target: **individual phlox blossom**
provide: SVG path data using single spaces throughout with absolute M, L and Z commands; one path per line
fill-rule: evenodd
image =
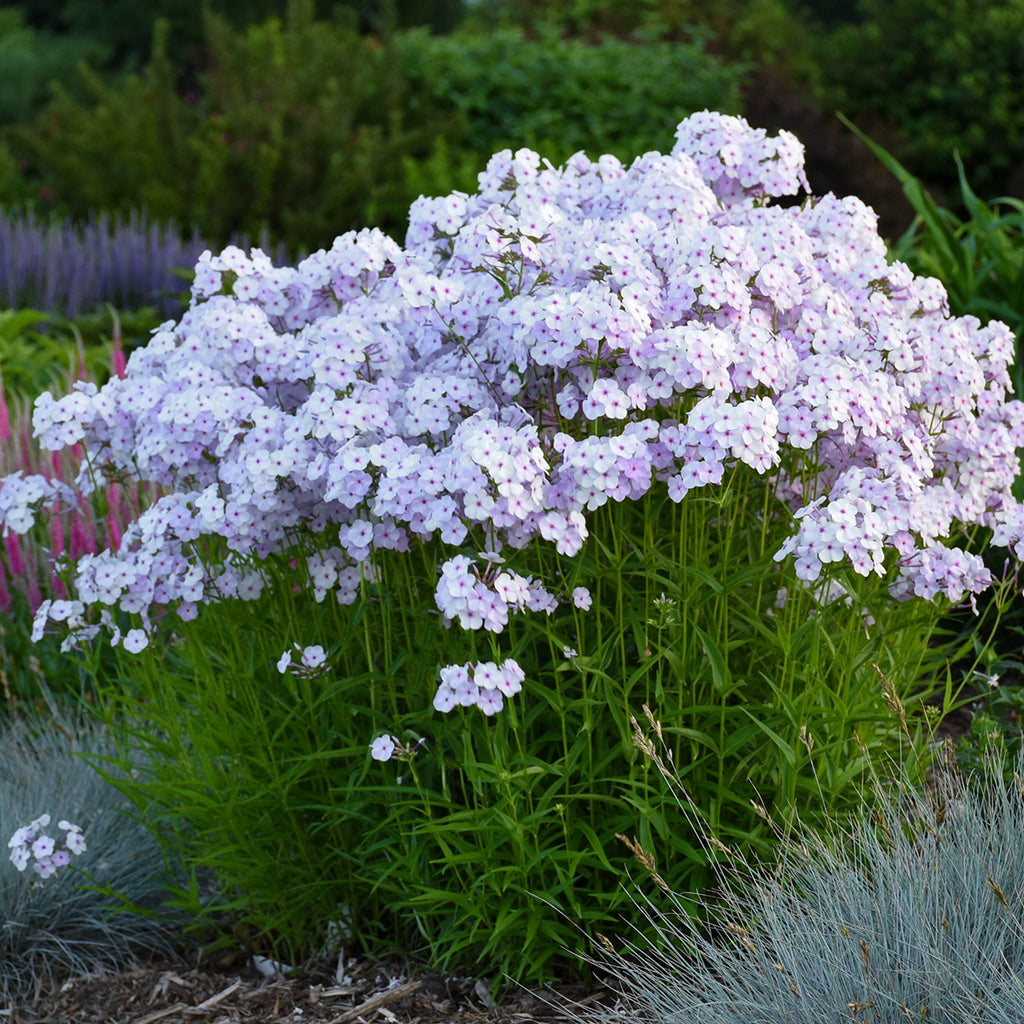
M 505 697 L 511 697 L 521 691 L 526 674 L 514 659 L 506 659 L 499 664 L 492 661 L 443 666 L 440 673 L 441 680 L 433 702 L 436 710 L 446 713 L 458 706 L 477 706 L 489 717 L 503 709 Z
M 145 630 L 137 628 L 131 628 L 124 635 L 121 642 L 124 649 L 134 654 L 143 651 L 149 644 L 149 638 Z
M 572 593 L 572 601 L 576 608 L 586 611 L 591 607 L 592 601 L 592 597 L 590 591 L 584 587 L 575 587 Z
M 47 835 L 43 835 L 33 841 L 31 848 L 32 853 L 35 858 L 40 859 L 50 856 L 54 849 L 55 844 L 53 839 Z
M 388 761 L 393 755 L 396 749 L 397 742 L 394 737 L 388 734 L 385 734 L 376 738 L 370 748 L 372 759 L 383 762 Z
M 382 762 L 397 760 L 405 762 L 410 762 L 425 741 L 424 737 L 419 738 L 414 745 L 408 746 L 397 737 L 386 733 L 377 737 L 370 746 L 370 754 L 373 759 Z

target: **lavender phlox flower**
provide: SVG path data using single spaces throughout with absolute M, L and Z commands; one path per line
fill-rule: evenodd
M 725 202 L 739 201 L 747 197 L 759 199 L 769 196 L 796 194 L 801 188 L 810 191 L 803 168 L 803 146 L 795 136 L 785 130 L 772 138 L 763 130 L 754 130 L 743 118 L 731 118 L 709 111 L 702 111 L 687 118 L 677 129 L 675 146 L 671 155 L 685 154 L 694 160 L 704 180 L 709 182 L 716 195 Z
M 916 596 L 929 600 L 941 593 L 953 603 L 958 603 L 967 594 L 977 594 L 992 584 L 994 579 L 981 556 L 959 549 L 935 544 L 917 551 L 901 565 L 899 577 L 892 587 L 900 594 L 907 589 Z
M 436 692 L 433 703 L 436 710 L 446 713 L 458 706 L 476 706 L 489 717 L 502 709 L 505 697 L 512 697 L 521 691 L 526 674 L 514 659 L 507 659 L 499 663 L 488 661 L 444 666 L 440 672 L 440 684 Z
M 136 627 L 127 631 L 122 640 L 122 647 L 131 653 L 138 653 L 148 646 L 149 639 L 145 631 Z

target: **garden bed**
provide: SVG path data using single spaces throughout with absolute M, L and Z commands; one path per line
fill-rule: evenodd
M 337 963 L 326 963 L 295 978 L 264 977 L 249 964 L 229 967 L 197 966 L 171 960 L 158 960 L 125 972 L 92 974 L 69 979 L 53 990 L 45 990 L 11 1008 L 8 1020 L 13 1024 L 39 1024 L 59 1021 L 68 1024 L 177 1024 L 292 1021 L 344 1024 L 379 1021 L 397 1024 L 499 1024 L 530 1021 L 539 1024 L 560 1024 L 572 1019 L 557 1008 L 575 1002 L 589 1005 L 611 999 L 611 993 L 601 988 L 565 983 L 546 990 L 515 988 L 496 1004 L 490 1005 L 485 987 L 478 979 L 441 975 L 397 959 L 350 962 L 344 967 L 345 984 L 337 983 Z

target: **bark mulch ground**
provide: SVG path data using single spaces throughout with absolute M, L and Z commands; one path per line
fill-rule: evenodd
M 446 976 L 397 961 L 363 960 L 346 964 L 339 984 L 337 964 L 325 964 L 300 977 L 265 976 L 250 965 L 228 969 L 169 961 L 154 962 L 120 973 L 98 973 L 69 979 L 41 990 L 0 1013 L 0 1024 L 241 1024 L 287 1021 L 298 1024 L 564 1024 L 573 1019 L 563 1008 L 573 1004 L 585 1020 L 586 1008 L 615 1002 L 610 990 L 574 983 L 558 984 L 542 991 L 514 987 L 496 1004 L 491 1005 L 485 985 L 477 979 Z

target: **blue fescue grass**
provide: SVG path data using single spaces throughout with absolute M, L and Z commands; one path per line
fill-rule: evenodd
M 607 939 L 593 959 L 622 995 L 616 1006 L 573 1018 L 601 1024 L 725 1024 L 818 1024 L 822 1021 L 893 1022 L 1020 1024 L 1024 1019 L 1024 785 L 1024 758 L 1018 758 L 1013 778 L 1005 784 L 1001 765 L 991 760 L 980 774 L 962 775 L 950 757 L 926 790 L 914 790 L 900 771 L 891 782 L 873 777 L 852 824 L 820 832 L 796 826 L 779 830 L 779 855 L 774 864 L 750 863 L 731 854 L 705 829 L 708 855 L 717 858 L 718 892 L 685 899 L 675 894 L 639 898 L 646 919 L 658 939 L 652 944 L 637 939 L 616 950 Z M 639 744 L 665 768 L 651 742 L 638 733 Z
M 79 755 L 102 757 L 109 753 L 111 743 L 100 728 L 82 723 L 78 716 L 56 709 L 41 718 L 16 717 L 4 723 L 0 740 L 0 824 L 5 842 L 0 867 L 0 1008 L 33 990 L 38 983 L 98 968 L 119 968 L 145 954 L 171 952 L 178 932 L 161 909 L 171 879 L 155 837 L 127 814 L 129 803 Z M 82 827 L 88 849 L 55 875 L 42 882 L 30 869 L 21 874 L 7 857 L 6 841 L 19 827 L 49 812 L 54 822 L 66 818 Z

